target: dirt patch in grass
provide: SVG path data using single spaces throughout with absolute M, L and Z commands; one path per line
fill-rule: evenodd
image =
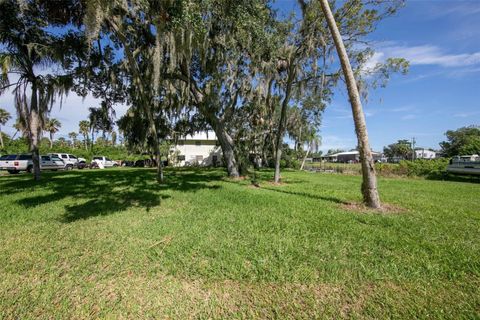
M 284 182 L 281 181 L 277 183 L 271 180 L 271 181 L 266 182 L 268 185 L 273 186 L 283 186 L 288 185 L 286 184 L 288 183 Z
M 370 213 L 393 214 L 398 214 L 407 212 L 407 209 L 404 208 L 397 205 L 386 203 L 382 203 L 382 205 L 380 209 L 374 209 L 366 206 L 365 204 L 357 202 L 348 202 L 340 205 L 340 207 L 344 210 L 357 212 L 364 213 Z

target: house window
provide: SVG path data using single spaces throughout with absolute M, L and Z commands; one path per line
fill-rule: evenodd
M 197 155 L 195 158 L 196 162 L 199 163 L 203 161 L 203 156 L 201 155 Z
M 177 157 L 177 161 L 185 161 L 185 155 L 178 155 Z
M 195 142 L 196 146 L 201 146 L 201 141 L 197 141 Z

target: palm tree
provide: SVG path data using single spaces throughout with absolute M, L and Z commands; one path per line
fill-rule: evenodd
M 59 131 L 60 127 L 61 129 L 61 125 L 60 121 L 54 118 L 52 118 L 47 120 L 44 126 L 46 132 L 47 131 L 49 133 L 50 147 L 51 150 L 53 147 L 54 134 Z
M 117 139 L 117 135 L 116 131 L 113 130 L 111 133 L 111 140 L 112 146 L 115 146 L 116 144 Z
M 79 133 L 82 134 L 84 143 L 85 149 L 88 150 L 89 131 L 90 127 L 90 122 L 87 120 L 83 120 L 79 122 Z
M 0 6 L 0 57 L 1 72 L 0 81 L 0 94 L 9 89 L 13 89 L 15 107 L 20 121 L 25 127 L 33 160 L 34 180 L 40 180 L 39 144 L 46 117 L 50 111 L 57 97 L 65 95 L 72 86 L 72 78 L 67 75 L 54 75 L 38 71 L 53 66 L 59 66 L 64 62 L 68 51 L 64 49 L 68 43 L 62 37 L 54 35 L 44 27 L 48 25 L 48 21 L 40 22 L 39 16 L 44 16 L 43 7 L 38 5 L 34 2 L 25 2 L 21 4 L 16 1 L 1 1 Z M 11 83 L 9 77 L 12 73 L 16 75 L 16 82 Z
M 75 132 L 71 132 L 69 133 L 68 134 L 69 138 L 72 140 L 72 144 L 73 148 L 75 148 L 77 140 L 77 138 L 78 134 Z
M 344 43 L 329 5 L 328 0 L 320 0 L 321 7 L 334 41 L 345 78 L 354 120 L 359 149 L 360 163 L 361 161 L 363 181 L 361 187 L 364 202 L 368 207 L 375 208 L 381 208 L 381 203 L 377 188 L 376 171 L 375 173 L 374 163 L 370 147 L 369 142 L 365 118 L 357 85 Z
M 3 150 L 4 146 L 3 135 L 1 130 L 1 126 L 4 126 L 8 121 L 11 117 L 10 113 L 4 109 L 0 108 L 0 144 L 0 145 Z

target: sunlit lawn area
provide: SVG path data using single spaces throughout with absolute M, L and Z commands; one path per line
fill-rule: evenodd
M 476 318 L 480 316 L 480 184 L 406 179 L 380 179 L 379 183 L 383 201 L 404 208 L 404 212 L 384 214 L 347 211 L 342 203 L 360 200 L 360 177 L 316 173 L 284 172 L 284 185 L 274 186 L 268 182 L 272 172 L 261 172 L 261 188 L 252 187 L 249 180 L 237 181 L 227 180 L 221 170 L 167 171 L 167 184 L 159 186 L 155 183 L 154 171 L 147 169 L 114 169 L 110 170 L 44 173 L 42 182 L 34 183 L 29 175 L 0 176 L 0 318 L 137 318 L 307 318 Z

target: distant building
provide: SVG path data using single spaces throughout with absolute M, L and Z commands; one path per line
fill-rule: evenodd
M 171 148 L 169 161 L 175 166 L 202 165 L 200 166 L 215 166 L 221 164 L 221 149 L 215 134 L 212 130 L 207 132 L 200 132 L 193 135 L 189 135 L 178 138 L 176 145 Z
M 435 159 L 436 157 L 436 152 L 428 149 L 420 148 L 416 148 L 415 151 L 415 159 Z
M 354 151 L 342 152 L 323 156 L 322 159 L 328 162 L 350 163 L 359 162 L 360 158 L 359 153 L 360 152 L 356 150 Z M 382 155 L 381 153 L 372 151 L 372 156 L 373 154 L 374 161 L 382 161 Z

